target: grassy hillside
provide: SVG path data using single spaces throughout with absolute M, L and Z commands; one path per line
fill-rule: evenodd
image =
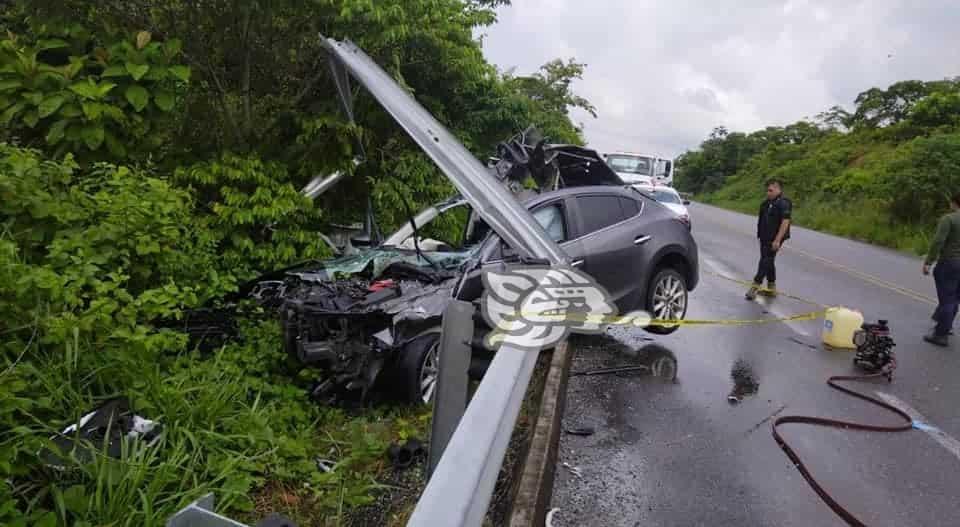
M 802 122 L 783 128 L 772 127 L 750 134 L 731 133 L 719 128 L 700 147 L 679 158 L 679 188 L 700 193 L 700 200 L 731 209 L 754 214 L 764 195 L 764 182 L 773 177 L 782 180 L 795 206 L 795 223 L 807 227 L 923 255 L 938 216 L 947 211 L 947 197 L 960 191 L 960 99 L 957 82 L 929 83 L 929 91 L 897 111 L 897 85 L 879 93 L 889 95 L 888 115 L 863 109 L 870 100 L 861 93 L 855 114 L 836 108 L 819 116 L 819 122 Z

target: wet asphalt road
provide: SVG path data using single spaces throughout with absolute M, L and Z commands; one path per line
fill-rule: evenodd
M 562 435 L 553 501 L 553 525 L 656 526 L 822 526 L 845 525 L 817 496 L 772 439 L 770 427 L 774 415 L 812 415 L 890 425 L 901 424 L 897 417 L 825 386 L 829 375 L 853 373 L 850 353 L 821 349 L 819 320 L 746 327 L 686 327 L 669 336 L 656 338 L 641 331 L 612 329 L 607 336 L 581 339 L 572 370 L 652 362 L 670 352 L 677 358 L 677 376 L 674 382 L 648 374 L 574 376 L 570 379 L 564 427 L 595 427 L 593 436 Z M 891 394 L 923 415 L 926 422 L 947 433 L 937 441 L 926 432 L 872 433 L 790 424 L 780 430 L 824 487 L 869 526 L 960 525 L 960 454 L 949 436 L 960 438 L 960 341 L 948 349 L 934 348 L 920 339 L 930 327 L 935 295 L 932 279 L 920 275 L 921 260 L 882 249 L 794 227 L 788 246 L 777 258 L 779 289 L 829 305 L 845 305 L 861 310 L 868 320 L 890 319 L 899 366 L 892 384 L 858 385 L 854 388 Z M 797 314 L 815 308 L 790 299 L 745 301 L 743 287 L 710 274 L 718 273 L 746 280 L 755 272 L 758 255 L 753 218 L 695 204 L 690 210 L 701 257 L 701 284 L 691 295 L 688 319 L 749 319 Z M 727 402 L 738 378 L 742 391 L 757 390 L 737 404 Z

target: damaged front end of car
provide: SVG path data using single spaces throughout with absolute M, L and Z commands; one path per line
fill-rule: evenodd
M 443 310 L 449 302 L 457 274 L 448 270 L 421 267 L 402 260 L 390 264 L 379 273 L 363 272 L 348 277 L 330 278 L 327 273 L 305 272 L 291 273 L 284 282 L 278 308 L 283 331 L 283 345 L 289 356 L 301 365 L 319 369 L 322 374 L 310 389 L 310 396 L 320 402 L 330 403 L 346 399 L 365 401 L 371 388 L 388 380 L 387 389 L 408 402 L 429 402 L 433 394 L 436 372 L 424 367 L 426 363 L 435 362 L 436 347 Z M 456 259 L 447 258 L 448 265 Z

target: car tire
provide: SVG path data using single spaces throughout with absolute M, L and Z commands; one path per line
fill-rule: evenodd
M 427 405 L 432 404 L 436 389 L 437 377 L 438 379 L 440 332 L 424 334 L 412 340 L 402 347 L 399 368 L 400 392 L 405 402 L 418 405 Z
M 655 319 L 661 318 L 682 320 L 685 316 L 688 302 L 688 293 L 686 280 L 683 275 L 673 268 L 659 268 L 648 285 L 647 292 L 646 310 Z M 661 335 L 671 334 L 678 329 L 680 325 L 666 326 L 656 326 L 652 325 L 645 328 L 648 332 Z

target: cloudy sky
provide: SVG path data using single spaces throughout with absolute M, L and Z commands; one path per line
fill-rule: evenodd
M 960 1 L 956 0 L 725 0 L 513 0 L 513 5 L 499 9 L 499 23 L 482 31 L 485 55 L 502 70 L 516 68 L 517 74 L 528 74 L 550 59 L 573 57 L 588 64 L 584 78 L 574 89 L 597 107 L 598 119 L 577 111 L 573 119 L 584 124 L 588 142 L 600 151 L 623 150 L 676 155 L 700 143 L 714 126 L 723 125 L 732 130 L 750 131 L 772 124 L 788 124 L 838 104 L 850 109 L 858 92 L 906 79 L 936 79 L 960 74 Z

